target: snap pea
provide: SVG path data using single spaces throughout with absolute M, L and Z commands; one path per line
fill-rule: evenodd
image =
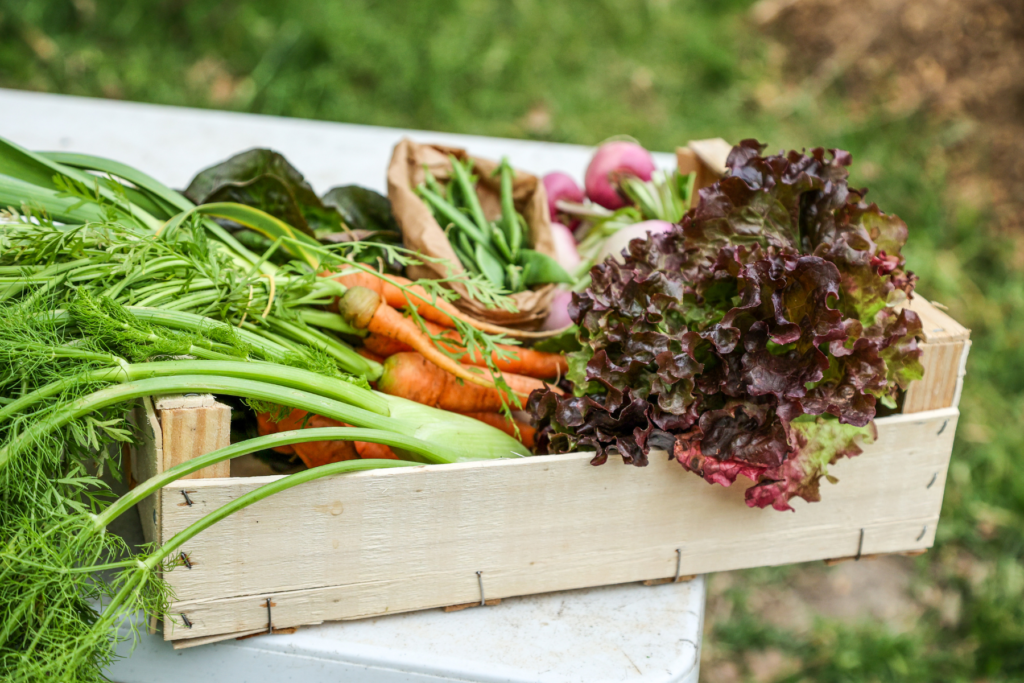
M 475 241 L 489 243 L 479 227 L 456 207 L 421 184 L 417 189 L 420 196 L 433 208 L 445 218 L 470 235 Z
M 483 237 L 484 244 L 490 244 L 490 237 L 488 228 L 489 224 L 485 216 L 476 193 L 474 182 L 471 180 L 469 172 L 453 154 L 449 156 L 453 170 L 454 180 L 458 185 L 462 198 L 473 219 L 479 227 L 479 232 Z
M 504 287 L 505 283 L 505 273 L 504 268 L 500 260 L 483 244 L 478 242 L 476 245 L 474 253 L 477 263 L 484 276 L 493 284 L 497 287 Z
M 502 214 L 501 225 L 504 232 L 504 236 L 510 252 L 509 260 L 513 261 L 518 257 L 518 253 L 522 243 L 522 234 L 519 228 L 514 202 L 513 189 L 513 170 L 508 161 L 507 157 L 503 157 L 498 170 L 500 177 L 500 198 Z
M 513 264 L 516 260 L 516 256 L 510 248 L 503 231 L 496 225 L 492 224 L 491 227 L 493 241 L 499 253 L 508 262 Z
M 428 166 L 424 163 L 425 181 L 426 187 L 443 199 L 448 199 L 445 188 L 437 181 L 435 177 L 430 171 Z

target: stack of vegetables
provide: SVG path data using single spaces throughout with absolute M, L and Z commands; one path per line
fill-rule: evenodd
M 473 388 L 504 394 L 506 414 L 536 385 L 514 388 L 497 367 L 515 354 L 501 329 L 471 320 L 451 305 L 452 292 L 435 280 L 409 281 L 389 273 L 423 261 L 387 239 L 320 239 L 320 229 L 302 230 L 255 206 L 271 197 L 293 200 L 302 182 L 272 165 L 199 205 L 134 169 L 106 159 L 68 154 L 35 154 L 0 139 L 0 206 L 10 207 L 0 217 L 0 667 L 5 681 L 100 680 L 119 630 L 138 611 L 165 614 L 170 595 L 161 577 L 181 544 L 228 515 L 266 497 L 313 479 L 359 470 L 529 455 L 522 443 L 483 421 L 371 389 L 371 381 L 389 386 L 383 365 L 352 348 L 370 334 L 408 346 L 386 360 L 399 373 L 403 357 L 429 358 Z M 122 477 L 121 446 L 134 438 L 126 417 L 132 401 L 145 395 L 202 392 L 240 399 L 239 411 L 285 418 L 293 408 L 341 426 L 293 429 L 293 422 L 170 469 L 116 499 L 107 476 Z M 361 443 L 361 458 L 330 462 L 277 479 L 211 513 L 157 547 L 133 550 L 105 528 L 146 496 L 190 472 L 245 454 L 299 446 L 311 442 Z M 503 293 L 481 276 L 461 274 L 453 278 L 479 301 L 508 306 Z M 330 223 L 327 235 L 371 228 L 346 225 L 342 210 L 330 207 L 316 215 Z M 286 200 L 267 207 L 279 212 L 290 208 Z M 481 403 L 467 403 L 466 412 L 485 411 Z M 366 264 L 372 260 L 388 264 L 383 272 Z M 549 370 L 555 376 L 565 368 L 561 359 Z M 406 307 L 409 318 L 399 315 L 391 304 Z M 451 332 L 427 326 L 428 319 Z M 498 418 L 493 400 L 486 408 Z
M 690 211 L 693 177 L 656 172 L 650 155 L 636 144 L 617 141 L 601 147 L 587 171 L 586 196 L 567 176 L 546 177 L 561 264 L 528 248 L 511 193 L 511 166 L 500 164 L 502 217 L 489 223 L 479 209 L 471 169 L 453 159 L 453 180 L 444 188 L 429 177 L 418 192 L 444 227 L 465 270 L 447 278 L 410 280 L 402 274 L 431 260 L 404 248 L 386 199 L 364 188 L 336 188 L 319 198 L 282 156 L 255 149 L 199 174 L 184 195 L 121 163 L 83 155 L 32 153 L 0 138 L 0 221 L 0 668 L 6 681 L 100 680 L 118 629 L 136 612 L 165 613 L 170 595 L 160 572 L 173 567 L 175 549 L 204 529 L 253 502 L 313 479 L 357 470 L 499 458 L 594 449 L 596 465 L 613 453 L 641 467 L 654 447 L 711 483 L 729 485 L 741 474 L 753 480 L 747 504 L 787 510 L 794 495 L 816 501 L 819 481 L 836 458 L 857 453 L 878 410 L 895 410 L 901 389 L 920 375 L 917 316 L 901 308 L 915 285 L 900 253 L 907 227 L 846 186 L 847 153 L 766 156 L 755 141 L 742 142 L 729 157 L 730 175 L 701 193 Z M 203 391 L 235 401 L 252 437 L 168 470 L 116 499 L 107 479 L 122 476 L 121 446 L 134 438 L 125 419 L 130 402 L 142 396 Z M 105 528 L 140 500 L 186 474 L 241 455 L 276 451 L 307 465 L 214 511 L 154 549 L 132 550 Z M 510 293 L 543 281 L 564 283 L 562 318 L 547 321 L 560 334 L 526 349 L 522 342 L 550 337 L 477 320 L 454 306 L 455 287 L 485 307 L 511 310 Z

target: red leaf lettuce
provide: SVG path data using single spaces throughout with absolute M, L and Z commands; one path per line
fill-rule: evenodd
M 912 293 L 916 277 L 905 269 L 900 251 L 908 236 L 905 223 L 864 202 L 865 191 L 848 188 L 849 153 L 836 150 L 762 157 L 763 145 L 748 139 L 732 150 L 727 163 L 730 173 L 719 182 L 700 191 L 699 202 L 671 232 L 631 242 L 621 263 L 611 259 L 592 268 L 590 288 L 574 296 L 569 314 L 578 326 L 582 349 L 569 356 L 573 396 L 536 391 L 528 404 L 539 426 L 539 452 L 557 453 L 589 448 L 596 450 L 594 465 L 603 463 L 614 450 L 629 464 L 644 466 L 651 448 L 666 449 L 682 466 L 711 482 L 728 486 L 741 474 L 756 482 L 747 492 L 747 505 L 789 510 L 792 496 L 818 501 L 818 482 L 835 458 L 859 454 L 858 439 L 872 439 L 877 402 L 893 407 L 898 390 L 922 375 L 916 339 L 922 325 L 914 312 L 898 308 Z

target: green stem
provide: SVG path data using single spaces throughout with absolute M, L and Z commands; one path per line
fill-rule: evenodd
M 341 316 L 338 314 L 314 309 L 304 308 L 299 311 L 299 317 L 306 324 L 352 336 L 365 337 L 369 333 L 364 329 L 360 329 L 353 326 Z
M 193 313 L 181 311 L 170 311 L 163 309 L 129 306 L 125 308 L 141 321 L 155 323 L 171 328 L 203 334 L 208 334 L 210 330 L 216 330 L 230 334 L 237 334 L 244 343 L 255 350 L 267 360 L 278 362 L 284 361 L 294 352 L 290 349 L 243 328 L 235 327 L 227 323 Z
M 329 464 L 292 474 L 262 486 L 224 505 L 176 534 L 150 556 L 144 563 L 148 569 L 155 570 L 161 562 L 183 544 L 209 527 L 234 513 L 270 496 L 298 485 L 326 477 L 348 472 L 399 467 L 419 466 L 417 464 L 399 460 L 368 459 L 343 461 Z
M 85 415 L 109 406 L 146 396 L 185 393 L 209 393 L 241 397 L 278 404 L 300 409 L 348 424 L 403 433 L 410 429 L 398 421 L 370 411 L 305 391 L 254 380 L 222 376 L 207 376 L 191 374 L 167 377 L 155 377 L 108 387 L 75 400 L 35 423 L 12 441 L 0 449 L 0 470 L 14 456 L 46 435 Z
M 330 427 L 295 430 L 254 438 L 219 449 L 179 464 L 141 483 L 93 518 L 98 528 L 104 528 L 126 511 L 158 490 L 189 474 L 208 466 L 253 452 L 293 444 L 320 441 L 342 440 L 378 443 L 418 454 L 428 463 L 445 464 L 451 461 L 447 458 L 437 454 L 437 446 L 415 438 L 380 430 L 345 427 Z
M 263 362 L 228 360 L 202 360 L 196 361 L 178 360 L 127 364 L 119 367 L 87 372 L 74 377 L 50 383 L 18 399 L 0 410 L 0 423 L 34 403 L 58 394 L 73 385 L 107 382 L 129 382 L 189 375 L 223 377 L 256 381 L 315 393 L 329 399 L 337 400 L 383 416 L 390 415 L 387 401 L 371 391 L 346 381 L 293 367 Z
M 383 368 L 381 364 L 362 357 L 349 346 L 318 331 L 309 328 L 303 329 L 298 326 L 288 322 L 274 318 L 267 318 L 269 324 L 295 340 L 323 351 L 335 359 L 343 370 L 358 376 L 364 376 L 370 381 L 375 381 L 380 378 L 383 372 Z

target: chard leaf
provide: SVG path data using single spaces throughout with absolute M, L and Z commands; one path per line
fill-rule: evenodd
M 234 156 L 226 161 L 201 171 L 191 182 L 184 194 L 196 204 L 215 203 L 237 203 L 258 208 L 312 237 L 317 230 L 338 231 L 342 224 L 341 215 L 336 208 L 324 204 L 299 172 L 280 154 L 268 149 L 252 149 Z

